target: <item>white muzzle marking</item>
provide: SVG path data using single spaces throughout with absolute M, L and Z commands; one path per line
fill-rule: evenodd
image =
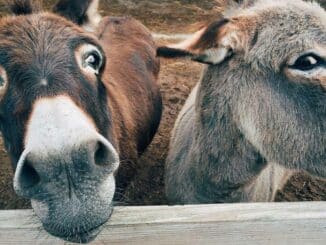
M 25 152 L 32 152 L 41 156 L 46 156 L 49 154 L 58 154 L 63 153 L 67 149 L 76 147 L 79 143 L 95 140 L 99 141 L 108 147 L 118 160 L 118 154 L 111 143 L 106 138 L 99 134 L 92 119 L 85 114 L 68 96 L 61 95 L 53 98 L 42 98 L 36 101 L 33 107 L 33 110 L 27 125 L 24 143 L 25 145 Z

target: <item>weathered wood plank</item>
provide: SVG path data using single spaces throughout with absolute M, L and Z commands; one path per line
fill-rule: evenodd
M 268 203 L 234 204 L 205 205 L 191 206 L 159 206 L 137 207 L 117 207 L 110 221 L 93 244 L 296 244 L 326 244 L 326 202 L 307 202 L 305 203 Z M 9 211 L 0 211 L 0 244 L 69 244 L 48 235 L 40 229 L 40 225 L 31 210 L 13 210 Z

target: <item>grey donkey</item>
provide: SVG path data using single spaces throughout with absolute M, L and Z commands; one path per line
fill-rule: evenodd
M 316 176 L 326 178 L 326 16 L 325 10 L 315 3 L 292 0 L 284 0 L 264 1 L 247 1 L 246 6 L 228 12 L 225 17 L 205 27 L 181 43 L 158 48 L 158 56 L 169 58 L 185 58 L 206 64 L 200 81 L 193 90 L 179 116 L 174 128 L 166 165 L 166 194 L 171 203 L 205 203 L 274 201 L 277 190 L 282 188 L 290 176 L 297 171 L 305 171 Z

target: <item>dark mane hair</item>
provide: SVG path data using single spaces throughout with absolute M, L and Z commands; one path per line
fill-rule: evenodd
M 38 0 L 32 1 L 34 0 L 9 0 L 8 3 L 10 12 L 14 14 L 15 15 L 26 15 L 31 14 L 37 12 L 41 10 L 41 5 L 39 1 Z

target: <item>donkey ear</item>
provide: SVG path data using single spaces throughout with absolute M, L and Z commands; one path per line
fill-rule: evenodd
M 54 6 L 53 11 L 56 13 L 68 19 L 81 26 L 88 31 L 94 31 L 97 27 L 101 20 L 101 16 L 98 11 L 99 0 L 61 0 Z
M 181 43 L 169 45 L 164 47 L 159 47 L 157 50 L 157 56 L 161 57 L 170 58 L 179 58 L 190 59 L 202 63 L 215 65 L 221 63 L 231 56 L 232 56 L 235 51 L 241 48 L 242 43 L 241 41 L 242 37 L 242 33 L 239 31 L 237 31 L 235 26 L 229 19 L 223 19 L 218 21 L 214 22 L 208 26 L 203 28 Z
M 39 1 L 23 0 L 10 0 L 12 1 L 8 1 L 10 10 L 10 12 L 14 14 L 15 15 L 26 15 L 41 11 L 41 4 Z

